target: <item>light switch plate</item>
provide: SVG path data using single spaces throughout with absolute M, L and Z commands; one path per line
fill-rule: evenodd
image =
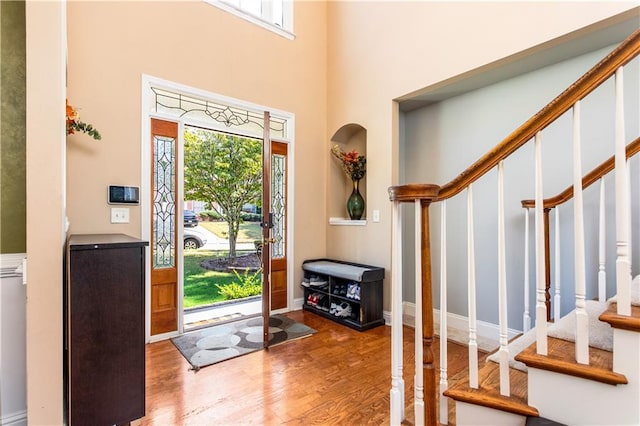
M 373 222 L 379 222 L 380 220 L 380 211 L 378 210 L 373 210 Z
M 129 216 L 130 218 L 129 212 L 130 214 L 129 208 L 111 208 L 111 223 L 129 223 L 130 221 Z

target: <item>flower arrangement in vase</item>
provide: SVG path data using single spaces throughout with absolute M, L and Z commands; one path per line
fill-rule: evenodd
M 365 210 L 365 202 L 359 191 L 359 181 L 366 175 L 366 157 L 360 154 L 355 150 L 348 152 L 342 151 L 338 145 L 334 145 L 331 150 L 332 153 L 341 163 L 342 168 L 346 176 L 352 180 L 353 188 L 352 192 L 347 202 L 347 210 L 352 220 L 360 220 Z

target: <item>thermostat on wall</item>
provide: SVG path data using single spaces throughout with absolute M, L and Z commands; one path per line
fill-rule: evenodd
M 139 204 L 139 187 L 128 186 L 109 185 L 108 190 L 108 204 Z

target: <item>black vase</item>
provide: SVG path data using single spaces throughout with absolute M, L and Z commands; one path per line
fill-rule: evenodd
M 360 220 L 364 212 L 365 206 L 364 200 L 359 191 L 359 179 L 353 179 L 353 190 L 347 202 L 347 209 L 351 220 Z

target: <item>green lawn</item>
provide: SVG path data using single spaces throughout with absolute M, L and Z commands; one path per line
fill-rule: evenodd
M 209 304 L 225 300 L 219 293 L 215 284 L 224 284 L 233 282 L 235 279 L 235 274 L 206 270 L 200 266 L 200 262 L 208 258 L 227 254 L 213 251 L 199 251 L 191 250 L 184 253 L 184 307 L 186 308 Z
M 240 224 L 239 232 L 237 238 L 237 242 L 242 243 L 250 243 L 256 240 L 262 240 L 262 231 L 258 222 L 245 222 Z M 198 224 L 222 239 L 228 239 L 228 227 L 227 222 L 208 222 L 202 221 Z

